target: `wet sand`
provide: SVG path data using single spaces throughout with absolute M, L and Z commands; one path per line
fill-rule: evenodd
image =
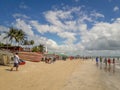
M 113 65 L 112 64 L 110 69 L 109 69 L 108 65 L 106 69 L 104 62 L 103 64 L 102 62 L 102 66 L 101 68 L 100 63 L 97 67 L 94 61 L 86 61 L 86 62 L 77 68 L 69 79 L 70 80 L 66 81 L 66 83 L 63 89 L 61 90 L 120 90 L 120 76 L 119 78 L 120 74 L 120 70 L 119 67 L 118 69 L 119 65 L 116 65 L 115 69 Z
M 84 60 L 86 61 L 80 60 L 71 60 L 63 61 L 59 60 L 61 61 L 56 61 L 56 62 L 51 64 L 47 64 L 43 62 L 36 63 L 34 62 L 27 62 L 27 64 L 22 66 L 22 65 L 20 66 L 19 71 L 9 71 L 10 67 L 4 66 L 0 66 L 0 89 L 3 90 L 91 90 L 120 90 L 120 77 L 119 79 L 120 73 L 120 69 L 117 69 L 114 74 L 112 71 L 112 68 L 110 72 L 107 70 L 106 72 L 103 68 L 101 69 L 95 65 L 95 62 L 91 60 Z

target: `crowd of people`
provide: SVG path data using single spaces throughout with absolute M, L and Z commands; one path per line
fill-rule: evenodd
M 116 61 L 115 63 L 115 58 L 108 58 L 104 57 L 106 58 L 100 57 L 96 57 L 96 65 L 101 67 L 99 68 L 102 69 L 104 63 L 104 69 L 110 71 L 111 70 L 111 66 L 113 66 L 113 71 L 115 71 L 115 65 Z
M 52 57 L 46 57 L 42 58 L 42 61 L 49 64 L 54 63 L 56 61 L 56 57 L 54 56 Z

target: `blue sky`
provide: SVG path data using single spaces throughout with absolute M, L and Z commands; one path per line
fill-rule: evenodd
M 46 45 L 48 47 L 48 51 L 53 52 L 63 53 L 71 55 L 71 54 L 78 55 L 76 54 L 85 55 L 120 55 L 120 42 L 119 44 L 120 38 L 119 32 L 120 28 L 120 9 L 119 11 L 120 5 L 120 0 L 0 0 L 0 31 L 8 31 L 11 26 L 22 29 L 28 36 L 29 40 L 35 40 L 35 45 L 42 44 Z M 3 32 L 0 38 L 1 42 L 7 42 L 2 38 L 5 36 Z

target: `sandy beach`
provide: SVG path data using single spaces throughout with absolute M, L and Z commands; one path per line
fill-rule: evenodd
M 120 85 L 119 80 L 120 82 L 119 74 L 120 76 L 120 72 L 119 68 L 117 69 L 116 69 L 115 73 L 112 72 L 112 68 L 110 72 L 104 70 L 104 68 L 101 69 L 95 65 L 95 61 L 89 60 L 85 60 L 85 61 L 78 59 L 80 60 L 70 60 L 64 61 L 60 60 L 55 62 L 56 63 L 48 64 L 41 62 L 36 63 L 34 62 L 26 62 L 26 65 L 21 65 L 19 69 L 19 71 L 9 71 L 10 67 L 6 66 L 0 66 L 0 84 L 1 90 L 91 90 L 120 90 Z

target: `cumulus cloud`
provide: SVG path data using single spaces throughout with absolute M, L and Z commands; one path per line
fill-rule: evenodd
M 88 24 L 87 26 L 86 21 L 89 22 L 93 22 L 98 18 L 104 18 L 104 15 L 96 12 L 90 12 L 90 15 L 87 15 L 86 12 L 82 11 L 81 8 L 82 7 L 76 7 L 65 10 L 52 10 L 44 12 L 44 14 L 45 18 L 48 23 L 49 24 L 41 24 L 39 21 L 33 20 L 30 21 L 30 25 L 38 31 L 39 33 L 44 34 L 48 32 L 50 33 L 57 34 L 59 37 L 64 39 L 64 45 L 57 45 L 57 43 L 55 41 L 51 40 L 48 42 L 55 42 L 52 44 L 48 46 L 50 47 L 51 45 L 54 50 L 54 48 L 65 52 L 66 51 L 75 51 L 79 49 L 80 50 L 88 50 L 86 49 L 93 50 L 89 48 L 91 47 L 89 46 L 85 45 L 91 43 L 91 40 L 95 41 L 94 40 L 97 38 L 99 38 L 94 30 L 95 29 L 100 28 L 95 25 L 97 27 L 93 27 L 93 30 L 91 28 L 91 34 L 88 29 Z M 81 42 L 75 45 L 74 42 L 76 41 L 76 40 Z M 75 37 L 80 37 L 81 40 L 80 40 L 77 38 Z M 97 45 L 96 48 L 98 48 Z M 93 35 L 92 33 L 93 32 Z M 92 45 L 91 46 L 92 48 Z
M 50 26 L 45 24 L 45 25 L 40 24 L 38 21 L 32 21 L 34 20 L 30 21 L 30 23 L 39 33 L 43 34 L 49 31 L 50 28 L 48 27 Z
M 45 18 L 44 18 L 46 23 L 45 24 L 37 20 L 28 19 L 26 20 L 27 16 L 23 14 L 17 14 L 17 13 L 13 15 L 16 19 L 16 21 L 12 23 L 12 25 L 18 28 L 23 30 L 28 36 L 29 40 L 33 40 L 35 41 L 35 45 L 43 44 L 49 47 L 47 49 L 53 52 L 60 52 L 72 54 L 73 54 L 74 51 L 74 54 L 89 55 L 102 55 L 101 53 L 105 52 L 103 55 L 111 54 L 111 55 L 116 53 L 119 54 L 120 46 L 120 37 L 119 33 L 120 27 L 119 28 L 120 22 L 120 18 L 119 18 L 112 20 L 112 23 L 98 21 L 99 18 L 104 18 L 106 17 L 102 14 L 98 12 L 92 11 L 86 13 L 86 11 L 83 11 L 81 7 L 75 7 L 71 8 L 56 10 L 58 9 L 54 10 L 45 11 L 43 14 Z M 44 36 L 44 34 L 49 34 L 47 33 L 52 33 L 52 35 L 56 35 L 60 38 L 62 38 L 62 44 L 59 44 L 55 41 L 49 38 L 45 37 Z M 7 28 L 5 27 L 0 26 L 0 30 L 7 30 Z M 35 31 L 39 32 L 36 36 Z M 43 36 L 38 36 L 40 35 L 42 34 Z M 91 25 L 91 28 L 88 27 Z M 25 18 L 20 18 L 23 17 Z M 92 22 L 92 26 L 91 24 Z
M 39 32 L 43 34 L 48 32 L 56 34 L 60 37 L 63 38 L 67 39 L 66 42 L 74 42 L 76 39 L 75 35 L 71 34 L 73 31 L 74 33 L 83 31 L 85 32 L 87 28 L 87 25 L 85 24 L 86 20 L 88 22 L 94 22 L 94 21 L 93 17 L 100 18 L 98 17 L 103 17 L 105 16 L 99 13 L 95 13 L 95 11 L 93 15 L 93 12 L 91 12 L 92 14 L 91 13 L 89 17 L 85 12 L 81 10 L 81 7 L 72 7 L 74 8 L 70 8 L 65 10 L 66 9 L 60 10 L 52 10 L 44 12 L 44 14 L 45 18 L 48 23 L 49 24 L 42 24 L 38 21 L 34 20 L 30 21 L 31 25 L 32 26 Z M 64 31 L 64 34 L 66 35 L 61 35 L 63 34 Z M 65 34 L 66 33 L 67 31 L 67 34 Z
M 15 20 L 17 21 L 11 24 L 17 28 L 21 29 L 28 35 L 33 36 L 34 34 L 34 33 L 30 24 L 27 24 L 25 21 L 18 18 L 18 19 Z
M 120 42 L 119 44 L 120 40 L 119 29 L 120 31 L 119 23 L 120 25 L 119 19 L 115 19 L 117 20 L 112 23 L 108 23 L 102 22 L 96 24 L 92 27 L 90 31 L 88 31 L 86 35 L 82 35 L 82 40 L 81 44 L 85 45 L 84 49 L 89 50 L 120 50 Z
M 113 9 L 114 12 L 119 11 L 119 7 L 117 6 L 116 5 Z
M 59 47 L 58 46 L 56 42 L 51 39 L 48 39 L 46 43 L 46 45 L 47 45 L 49 49 L 53 49 L 53 51 L 58 50 Z M 49 46 L 50 46 L 50 47 L 49 48 Z
M 58 36 L 62 37 L 60 38 L 65 38 L 66 40 L 66 38 L 68 39 L 64 42 L 67 44 L 71 44 L 76 40 L 75 35 L 77 34 L 70 32 L 62 32 L 58 33 Z

